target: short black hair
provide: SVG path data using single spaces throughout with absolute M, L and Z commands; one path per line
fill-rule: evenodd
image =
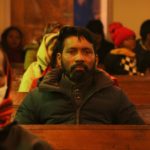
M 96 52 L 96 45 L 97 45 L 95 40 L 94 37 L 93 33 L 87 29 L 83 27 L 73 26 L 63 26 L 65 27 L 61 27 L 63 28 L 61 29 L 56 42 L 54 46 L 52 55 L 50 65 L 53 68 L 57 67 L 56 66 L 56 61 L 57 53 L 62 53 L 64 47 L 64 43 L 65 39 L 71 36 L 77 36 L 79 38 L 83 37 L 89 42 L 93 45 L 94 51 L 96 55 L 97 50 Z
M 1 36 L 1 44 L 4 50 L 7 51 L 9 49 L 7 41 L 7 38 L 10 32 L 13 31 L 17 31 L 19 33 L 21 42 L 20 43 L 21 45 L 19 46 L 22 46 L 23 34 L 21 30 L 16 26 L 11 26 L 7 28 L 6 28 L 3 32 Z
M 91 20 L 87 23 L 86 28 L 90 30 L 92 32 L 96 34 L 98 34 L 102 36 L 103 39 L 104 37 L 104 27 L 102 22 L 98 19 L 95 19 Z
M 71 26 L 67 26 L 63 27 L 60 31 L 58 38 L 57 44 L 57 48 L 61 49 L 60 50 L 60 53 L 62 53 L 63 48 L 65 39 L 71 36 L 76 36 L 80 39 L 82 37 L 83 37 L 89 42 L 93 45 L 94 51 L 95 53 L 96 51 L 96 42 L 92 33 L 87 29 L 83 27 L 81 27 L 75 26 L 77 27 Z
M 150 19 L 146 20 L 141 24 L 140 30 L 140 34 L 143 41 L 145 41 L 147 37 L 147 34 L 150 33 Z

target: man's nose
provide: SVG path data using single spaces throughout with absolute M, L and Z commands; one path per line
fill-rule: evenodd
M 81 61 L 82 60 L 83 62 L 84 58 L 84 57 L 82 53 L 80 52 L 79 51 L 76 55 L 76 61 Z

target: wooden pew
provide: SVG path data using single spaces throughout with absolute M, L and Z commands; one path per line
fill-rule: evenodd
M 126 92 L 130 100 L 136 105 L 150 105 L 150 93 L 145 93 L 145 94 L 138 92 L 133 94 Z
M 136 90 L 140 90 L 140 92 L 144 92 L 145 90 L 149 90 L 150 82 L 150 76 L 143 76 L 145 77 L 137 76 L 116 76 L 117 80 L 118 80 L 119 86 L 125 89 L 129 89 L 133 92 Z M 142 88 L 143 87 L 145 88 Z
M 150 76 L 146 77 L 136 76 L 116 76 L 117 79 L 120 87 L 125 91 L 128 96 L 135 105 L 146 104 L 150 104 Z M 24 95 L 27 95 L 22 93 L 21 94 L 16 91 L 17 90 L 12 90 L 12 95 L 11 93 L 13 100 L 14 98 L 14 104 L 15 102 L 16 106 L 19 104 L 20 104 L 22 98 L 24 98 Z M 16 87 L 12 87 L 14 88 L 12 89 L 16 89 Z M 16 83 L 14 83 L 15 85 L 16 86 Z
M 139 113 L 146 123 L 146 124 L 150 124 L 150 89 L 149 91 L 150 85 L 150 79 L 149 75 L 148 77 L 130 76 L 119 76 L 118 79 L 119 85 L 127 94 L 130 99 L 135 105 L 136 106 Z M 14 91 L 11 92 L 11 93 L 14 104 L 15 111 L 17 109 L 27 93 L 21 93 Z M 14 114 L 15 116 L 15 113 Z
M 142 105 L 149 104 L 150 106 L 150 76 L 146 77 L 136 76 L 116 76 L 117 79 L 120 87 L 124 90 L 132 102 L 136 105 Z M 11 95 L 14 101 L 14 105 L 17 107 L 19 105 L 26 94 L 27 93 L 19 93 L 15 90 L 12 90 Z M 12 88 L 15 89 L 15 87 Z
M 150 76 L 143 76 L 145 77 L 137 76 L 116 76 L 117 79 L 120 87 L 125 91 L 128 96 L 135 105 L 144 104 L 144 105 L 146 104 L 150 104 Z
M 145 123 L 145 124 L 149 124 L 150 126 L 150 105 L 148 104 L 144 105 L 136 105 L 137 110 L 139 114 L 143 119 Z
M 30 131 L 49 143 L 55 150 L 149 150 L 150 148 L 150 126 L 148 125 L 23 125 L 24 128 Z
M 117 79 L 120 87 L 124 90 L 130 99 L 136 106 L 139 113 L 146 123 L 146 124 L 150 124 L 150 75 L 148 75 L 143 77 L 139 76 L 116 76 Z

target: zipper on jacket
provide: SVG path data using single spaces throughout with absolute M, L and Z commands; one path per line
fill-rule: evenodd
M 76 124 L 79 125 L 80 123 L 80 110 L 81 109 L 77 108 L 76 113 Z
M 76 112 L 75 123 L 78 124 L 80 123 L 80 112 L 81 100 L 82 102 L 81 98 L 81 94 L 79 89 L 78 88 L 74 88 L 72 91 L 72 93 L 73 99 L 76 105 Z

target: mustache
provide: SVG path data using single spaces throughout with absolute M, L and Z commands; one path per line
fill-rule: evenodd
M 82 67 L 86 70 L 88 70 L 88 66 L 84 63 L 80 62 L 75 64 L 71 67 L 71 71 L 73 71 L 76 67 L 80 66 L 78 67 Z

